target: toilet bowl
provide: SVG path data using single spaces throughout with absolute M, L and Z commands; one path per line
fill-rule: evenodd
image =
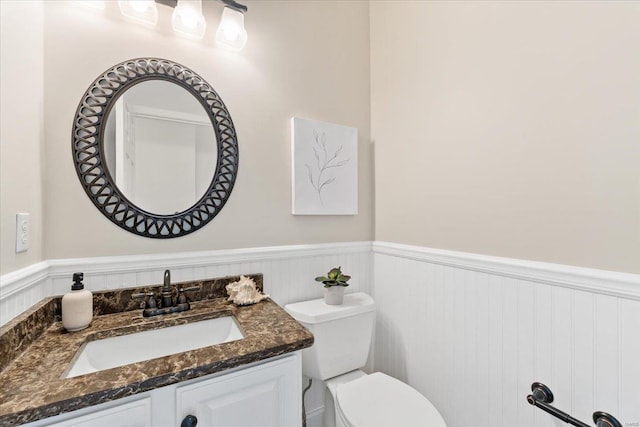
M 324 423 L 325 427 L 446 427 L 444 420 L 428 399 L 410 386 L 379 371 L 368 375 L 360 369 L 367 361 L 375 316 L 375 303 L 371 297 L 363 293 L 345 295 L 343 304 L 339 306 L 328 305 L 321 299 L 286 305 L 286 311 L 314 334 L 314 345 L 302 351 L 302 373 L 310 378 L 326 381 Z
M 394 378 L 379 372 L 368 375 L 361 371 L 357 371 L 347 374 L 349 378 L 335 378 L 327 381 L 327 392 L 325 396 L 325 427 L 447 427 L 440 414 L 430 401 L 410 386 Z M 335 423 L 332 422 L 331 410 L 335 412 Z M 330 399 L 333 404 L 327 404 Z

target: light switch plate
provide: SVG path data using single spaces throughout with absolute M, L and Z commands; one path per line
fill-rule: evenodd
M 27 251 L 29 248 L 29 236 L 30 232 L 29 217 L 29 213 L 17 213 L 16 216 L 16 253 Z

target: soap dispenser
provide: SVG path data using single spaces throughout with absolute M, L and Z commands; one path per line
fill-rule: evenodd
M 82 282 L 83 278 L 83 273 L 73 273 L 73 278 L 74 284 L 72 285 L 71 292 L 64 295 L 62 299 L 61 307 L 62 311 L 62 322 L 65 329 L 70 332 L 82 330 L 89 326 L 91 322 L 93 314 L 93 295 L 89 290 L 85 290 Z

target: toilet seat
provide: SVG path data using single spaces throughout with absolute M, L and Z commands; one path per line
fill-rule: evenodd
M 337 386 L 337 403 L 336 408 L 337 414 L 345 424 L 351 427 L 447 427 L 438 411 L 429 400 L 407 384 L 382 373 L 374 373 Z

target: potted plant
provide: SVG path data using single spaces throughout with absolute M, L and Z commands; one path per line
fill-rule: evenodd
M 327 273 L 327 276 L 320 276 L 315 278 L 315 281 L 324 283 L 324 299 L 326 304 L 331 305 L 341 305 L 343 302 L 345 288 L 350 285 L 347 283 L 351 276 L 343 274 L 340 266 L 332 269 Z

